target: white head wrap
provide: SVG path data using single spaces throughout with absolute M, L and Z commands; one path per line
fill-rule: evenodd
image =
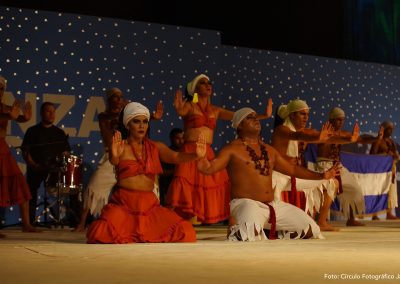
M 232 121 L 232 127 L 236 129 L 244 118 L 245 118 L 251 113 L 256 112 L 252 109 L 247 107 L 240 109 L 234 113 Z
M 209 80 L 209 77 L 203 74 L 199 74 L 201 75 L 196 76 L 192 81 L 187 84 L 187 91 L 190 96 L 193 96 L 194 92 L 195 92 L 196 86 L 199 80 L 203 78 Z
M 287 127 L 292 131 L 296 132 L 296 130 L 293 124 L 290 119 L 289 115 L 291 113 L 307 109 L 310 109 L 305 101 L 298 99 L 296 99 L 291 101 L 286 105 L 281 105 L 278 109 L 278 115 L 284 120 L 283 125 Z M 297 157 L 298 155 L 298 141 L 296 140 L 289 140 L 287 149 L 286 154 L 290 157 Z
M 108 99 L 112 97 L 115 93 L 122 93 L 122 92 L 119 88 L 113 87 L 114 88 L 110 88 L 106 90 L 106 95 Z
M 296 99 L 291 101 L 286 105 L 281 105 L 278 109 L 278 114 L 282 119 L 286 119 L 290 114 L 291 113 L 299 111 L 306 109 L 310 109 L 309 108 L 306 102 L 302 100 L 298 99 Z
M 136 102 L 133 102 L 129 103 L 125 106 L 123 118 L 123 123 L 126 128 L 128 128 L 128 124 L 130 120 L 137 116 L 142 115 L 146 116 L 148 120 L 149 118 L 150 120 L 150 113 L 148 109 L 148 108 L 141 104 Z
M 341 108 L 337 107 L 336 107 L 332 109 L 331 109 L 329 113 L 329 119 L 345 118 L 345 113 Z

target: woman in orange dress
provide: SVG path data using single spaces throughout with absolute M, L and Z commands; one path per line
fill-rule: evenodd
M 118 189 L 113 193 L 109 202 L 103 209 L 100 217 L 92 223 L 87 232 L 87 243 L 121 243 L 144 242 L 196 242 L 196 234 L 191 224 L 184 220 L 171 210 L 161 206 L 157 197 L 153 191 L 156 176 L 162 172 L 160 160 L 167 163 L 180 163 L 199 159 L 205 155 L 206 149 L 204 138 L 200 134 L 197 144 L 196 150 L 192 153 L 175 152 L 163 143 L 154 141 L 147 138 L 148 123 L 150 118 L 149 110 L 139 103 L 134 102 L 127 104 L 124 111 L 123 122 L 129 133 L 127 140 L 122 140 L 120 132 L 116 132 L 112 140 L 110 159 L 111 164 L 115 166 Z
M 20 103 L 16 100 L 12 106 L 4 105 L 2 101 L 6 87 L 6 81 L 4 77 L 0 76 L 0 206 L 4 207 L 18 204 L 20 208 L 20 212 L 22 221 L 22 231 L 27 232 L 36 232 L 37 230 L 30 224 L 29 217 L 29 201 L 31 198 L 29 187 L 13 156 L 5 139 L 7 132 L 8 121 L 12 120 L 19 122 L 25 122 L 31 119 L 32 111 L 31 104 L 28 102 L 24 104 L 23 113 L 24 114 L 20 115 Z M 1 233 L 0 237 L 5 237 Z
M 189 219 L 197 215 L 197 220 L 203 223 L 216 223 L 228 219 L 229 216 L 230 188 L 228 177 L 226 170 L 221 171 L 211 175 L 204 175 L 197 170 L 196 161 L 176 165 L 174 177 L 168 189 L 166 204 L 177 212 L 182 218 Z M 208 76 L 200 74 L 187 84 L 186 93 L 187 100 L 183 100 L 182 91 L 177 89 L 174 101 L 174 106 L 177 112 L 183 119 L 184 123 L 185 143 L 181 150 L 186 153 L 193 153 L 195 150 L 195 142 L 198 138 L 200 133 L 204 133 L 207 145 L 207 159 L 211 161 L 214 157 L 214 153 L 211 147 L 212 142 L 217 120 L 232 120 L 234 112 L 225 109 L 211 104 L 210 99 L 213 92 L 212 85 Z M 264 115 L 257 115 L 258 119 L 265 119 L 270 117 L 272 113 L 272 101 L 270 98 Z

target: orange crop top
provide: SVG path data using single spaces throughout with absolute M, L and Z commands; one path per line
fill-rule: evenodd
M 199 105 L 196 106 L 201 110 L 202 114 L 192 114 L 184 118 L 184 125 L 185 129 L 195 128 L 199 128 L 200 127 L 205 126 L 213 130 L 214 129 L 216 128 L 216 118 L 210 118 L 211 108 L 207 103 L 205 110 L 201 109 Z M 192 103 L 193 109 L 195 107 Z
M 213 130 L 216 126 L 216 119 L 214 118 L 208 118 L 203 115 L 193 114 L 195 115 L 190 115 L 189 117 L 184 119 L 184 125 L 185 129 L 195 128 L 199 128 L 200 127 L 205 126 Z
M 162 173 L 162 169 L 161 164 L 159 159 L 158 150 L 154 143 L 148 139 L 144 139 L 145 154 L 146 158 L 143 162 L 135 160 L 121 160 L 116 168 L 117 179 L 122 179 L 130 177 L 133 177 L 137 175 L 144 174 L 155 182 L 155 175 Z

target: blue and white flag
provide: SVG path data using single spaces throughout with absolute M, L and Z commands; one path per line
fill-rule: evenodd
M 369 214 L 388 209 L 389 190 L 396 185 L 392 183 L 392 170 L 393 158 L 390 156 L 359 154 L 344 152 L 340 152 L 340 160 L 347 173 L 352 176 L 352 180 L 358 183 L 361 188 L 365 203 L 365 213 Z M 309 165 L 316 162 L 316 145 L 309 145 L 306 154 L 306 160 Z M 341 207 L 337 197 L 330 208 L 333 210 L 339 211 Z M 345 184 L 343 184 L 343 190 L 346 191 Z
M 351 174 L 361 187 L 364 196 L 366 213 L 373 213 L 388 209 L 388 195 L 392 182 L 392 168 L 393 158 L 390 156 L 358 154 L 341 152 L 340 159 L 344 167 L 348 169 Z

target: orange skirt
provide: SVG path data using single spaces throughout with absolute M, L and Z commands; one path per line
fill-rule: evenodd
M 31 195 L 29 187 L 24 176 L 18 166 L 16 161 L 11 152 L 4 138 L 0 138 L 0 206 L 4 207 L 22 203 L 31 199 Z
M 103 209 L 100 217 L 92 223 L 87 232 L 87 243 L 117 243 L 170 242 L 196 242 L 196 234 L 191 224 L 181 218 L 174 212 L 161 206 L 158 199 L 153 192 L 134 191 L 121 188 L 114 192 L 109 203 Z
M 172 207 L 181 216 L 186 219 L 196 216 L 198 220 L 204 223 L 216 223 L 220 221 L 228 219 L 230 211 L 229 209 L 230 195 L 230 186 L 227 171 L 223 170 L 211 175 L 205 175 L 199 172 L 197 168 L 197 162 L 193 161 L 176 165 L 174 177 L 168 189 L 166 201 L 167 206 Z M 182 151 L 188 153 L 194 153 L 196 149 L 196 143 L 187 143 L 182 147 Z M 215 156 L 211 147 L 207 144 L 207 159 L 212 160 Z

